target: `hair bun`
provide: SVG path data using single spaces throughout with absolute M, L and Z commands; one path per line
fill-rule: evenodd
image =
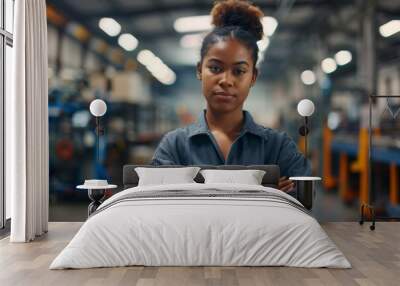
M 224 1 L 216 2 L 211 12 L 212 19 L 212 23 L 217 27 L 232 26 L 238 26 L 243 29 L 253 34 L 257 41 L 262 39 L 263 35 L 263 27 L 260 19 L 264 16 L 263 12 L 257 7 L 253 5 L 246 1 L 234 0 L 228 0 Z

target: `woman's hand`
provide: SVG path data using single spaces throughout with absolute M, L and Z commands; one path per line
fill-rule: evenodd
M 288 192 L 292 191 L 294 189 L 294 185 L 293 181 L 288 179 L 288 178 L 284 176 L 279 179 L 278 189 L 282 190 L 280 191 Z

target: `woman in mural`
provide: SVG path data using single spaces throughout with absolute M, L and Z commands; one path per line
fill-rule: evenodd
M 242 109 L 251 87 L 255 84 L 258 72 L 256 66 L 258 55 L 257 41 L 263 38 L 263 29 L 261 21 L 263 14 L 259 8 L 244 1 L 229 0 L 216 3 L 211 11 L 212 19 L 215 28 L 204 38 L 201 49 L 201 57 L 197 67 L 197 76 L 202 84 L 202 91 L 207 103 L 206 109 L 200 114 L 197 123 L 171 131 L 165 135 L 156 150 L 152 160 L 152 165 L 236 165 L 275 164 L 279 165 L 282 175 L 279 186 L 282 191 L 288 192 L 293 189 L 293 182 L 288 179 L 289 176 L 303 176 L 311 174 L 310 164 L 299 151 L 295 143 L 286 133 L 263 127 L 254 122 L 249 112 Z

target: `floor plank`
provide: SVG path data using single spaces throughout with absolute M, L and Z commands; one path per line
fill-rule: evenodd
M 148 286 L 178 286 L 183 285 L 206 286 L 225 285 L 236 286 L 295 285 L 384 285 L 400 285 L 400 222 L 379 222 L 375 231 L 370 231 L 368 225 L 360 226 L 355 222 L 339 222 L 322 224 L 323 228 L 343 252 L 352 264 L 353 269 L 316 269 L 281 267 L 145 267 L 141 266 L 76 270 L 64 270 L 50 271 L 48 267 L 57 254 L 63 249 L 83 223 L 75 222 L 56 222 L 49 224 L 49 233 L 30 243 L 10 243 L 8 238 L 0 240 L 0 285 L 4 286 L 11 285 L 55 285 L 59 286 L 66 285 L 125 285 Z

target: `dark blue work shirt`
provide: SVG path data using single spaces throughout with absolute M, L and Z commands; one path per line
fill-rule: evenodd
M 310 163 L 305 158 L 299 151 L 295 142 L 284 132 L 279 132 L 270 128 L 266 128 L 254 122 L 249 112 L 243 110 L 244 116 L 244 124 L 239 136 L 233 141 L 226 161 L 214 137 L 208 127 L 205 116 L 205 110 L 200 115 L 196 123 L 168 132 L 162 139 L 154 154 L 152 161 L 152 165 L 260 165 L 275 164 L 279 165 L 281 176 L 307 176 L 311 175 Z

